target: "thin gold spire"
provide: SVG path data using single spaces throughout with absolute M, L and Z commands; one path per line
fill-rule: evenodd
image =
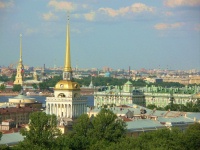
M 69 15 L 68 17 L 67 27 L 66 40 L 66 52 L 65 61 L 64 72 L 72 72 L 71 65 L 70 50 L 70 30 L 69 19 Z
M 22 62 L 22 34 L 20 34 L 20 62 Z

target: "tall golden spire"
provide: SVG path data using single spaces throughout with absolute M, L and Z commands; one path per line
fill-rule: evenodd
M 22 61 L 22 34 L 20 34 L 20 57 L 17 68 L 17 73 L 15 79 L 14 84 L 19 84 L 23 86 L 23 81 L 24 67 Z
M 66 50 L 65 61 L 64 72 L 72 72 L 71 65 L 70 49 L 70 29 L 69 20 L 69 16 L 68 18 L 67 28 L 66 39 Z
M 70 32 L 69 19 L 69 15 L 68 17 L 67 27 L 66 38 L 66 50 L 65 61 L 63 73 L 63 80 L 72 80 L 72 72 L 71 63 L 70 48 Z
M 20 60 L 18 61 L 22 62 L 22 34 L 20 34 Z

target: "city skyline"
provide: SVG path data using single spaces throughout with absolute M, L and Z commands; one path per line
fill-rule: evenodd
M 75 68 L 77 64 L 79 68 L 101 68 L 108 66 L 114 69 L 131 67 L 131 69 L 136 69 L 145 68 L 150 69 L 154 68 L 169 69 L 180 69 L 184 70 L 195 69 L 200 69 L 200 0 L 155 0 L 148 2 L 143 0 L 135 1 L 116 1 L 112 0 L 108 2 L 106 1 L 89 0 L 83 1 L 38 0 L 26 1 L 0 0 L 0 49 L 1 53 L 0 58 L 0 66 L 8 66 L 13 63 L 17 64 L 19 60 L 20 38 L 20 34 L 22 34 L 22 53 L 23 63 L 30 66 L 43 66 L 44 63 L 47 67 L 60 66 L 64 66 L 65 44 L 66 34 L 67 12 L 70 12 L 71 42 L 71 49 L 72 67 Z

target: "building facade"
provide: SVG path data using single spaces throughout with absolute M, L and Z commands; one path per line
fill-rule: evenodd
M 176 88 L 167 88 L 153 86 L 149 87 L 148 86 L 141 88 L 135 89 L 130 81 L 126 82 L 121 88 L 117 86 L 112 86 L 104 87 L 104 90 L 96 91 L 94 93 L 94 106 L 113 105 L 113 104 L 117 106 L 123 105 L 132 104 L 143 106 L 145 107 L 149 105 L 149 104 L 153 104 L 157 106 L 158 107 L 164 107 L 173 102 L 175 104 L 181 104 L 186 105 L 186 103 L 190 102 L 195 103 L 199 97 L 197 96 L 200 91 L 200 87 L 196 86 L 192 87 Z
M 12 119 L 15 123 L 16 125 L 27 124 L 29 123 L 29 118 L 30 114 L 37 111 L 41 111 L 40 109 L 31 107 L 20 107 L 19 105 L 15 107 L 1 108 L 0 109 L 0 122 L 4 121 L 5 120 Z
M 183 88 L 167 88 L 151 86 L 151 87 L 146 86 L 146 87 L 142 89 L 143 93 L 144 93 L 145 97 L 146 106 L 150 104 L 153 104 L 157 106 L 158 107 L 164 107 L 171 103 L 172 102 L 175 104 L 181 104 L 186 105 L 186 103 L 190 102 L 194 103 L 197 101 L 198 97 L 199 96 L 197 96 L 200 90 L 200 87 L 196 86 L 190 87 L 187 86 Z
M 97 107 L 105 105 L 113 105 L 113 104 L 117 106 L 121 105 L 132 104 L 136 104 L 141 106 L 145 106 L 145 103 L 144 94 L 142 93 L 138 90 L 133 89 L 133 86 L 131 82 L 129 81 L 127 81 L 122 87 L 116 86 L 107 86 L 109 87 L 104 90 L 94 92 L 94 106 L 98 106 Z

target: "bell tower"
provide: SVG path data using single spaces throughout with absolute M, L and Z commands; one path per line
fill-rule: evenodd
M 20 34 L 20 57 L 17 68 L 17 71 L 14 83 L 16 86 L 16 84 L 20 84 L 22 86 L 23 85 L 23 81 L 24 69 L 22 58 L 22 34 Z

